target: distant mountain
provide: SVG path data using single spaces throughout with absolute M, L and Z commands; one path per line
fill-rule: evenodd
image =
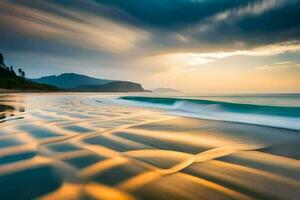
M 25 78 L 25 72 L 19 68 L 18 72 L 19 76 L 14 72 L 13 67 L 6 66 L 4 62 L 4 58 L 0 52 L 0 89 L 6 89 L 38 91 L 56 91 L 61 90 L 65 91 L 94 92 L 144 92 L 148 91 L 144 89 L 141 84 L 125 81 L 119 81 L 103 79 L 99 79 L 83 75 L 72 73 L 65 73 L 58 76 L 47 76 L 36 79 L 29 80 Z
M 67 89 L 71 89 L 76 88 L 82 85 L 102 85 L 113 81 L 114 80 L 101 79 L 93 78 L 88 76 L 72 73 L 66 73 L 56 76 L 55 75 L 42 77 L 37 79 L 32 79 L 32 81 L 43 84 L 46 84 L 58 87 L 58 88 Z
M 170 88 L 155 88 L 157 89 L 153 89 L 152 92 L 159 92 L 168 93 L 166 92 L 170 93 L 173 92 L 173 93 L 177 92 L 175 93 L 182 93 L 182 92 L 176 89 Z
M 54 76 L 48 76 L 37 79 L 31 79 L 34 81 L 38 83 L 49 84 L 68 91 L 89 92 L 143 92 L 147 91 L 142 87 L 142 85 L 137 83 L 125 81 L 119 81 L 103 79 L 99 79 L 83 75 L 72 73 L 65 73 L 58 76 L 52 75 Z
M 76 91 L 83 92 L 81 91 L 88 92 L 146 92 L 148 91 L 144 89 L 141 84 L 125 81 L 114 81 L 101 85 L 83 85 L 72 89 L 72 91 Z
M 22 72 L 22 76 L 17 76 L 15 72 L 12 67 L 8 67 L 4 62 L 4 58 L 0 52 L 0 88 L 3 89 L 7 89 L 25 91 L 56 91 L 59 89 L 58 88 L 51 86 L 43 84 L 36 83 L 29 80 L 25 78 L 25 72 L 23 72 L 20 68 L 18 73 Z

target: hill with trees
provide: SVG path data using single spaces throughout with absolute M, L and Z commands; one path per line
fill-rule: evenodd
M 141 84 L 127 81 L 112 80 L 95 78 L 84 75 L 72 73 L 65 73 L 57 76 L 55 75 L 42 77 L 37 79 L 32 79 L 34 82 L 46 84 L 54 86 L 66 91 L 87 92 L 150 92 L 143 88 Z
M 56 75 L 46 76 L 36 79 L 30 79 L 33 81 L 37 83 L 50 85 L 63 89 L 67 89 L 65 90 L 76 88 L 82 85 L 102 85 L 111 82 L 113 82 L 113 80 L 101 79 L 91 77 L 79 74 L 73 73 L 64 73 L 57 76 Z
M 24 91 L 55 91 L 59 90 L 56 87 L 44 84 L 42 84 L 36 83 L 30 80 L 26 79 L 25 74 L 25 73 L 22 69 L 18 69 L 18 76 L 14 70 L 13 66 L 8 66 L 5 64 L 3 55 L 0 52 L 0 88 L 3 89 L 8 89 Z
M 51 76 L 47 76 L 36 79 L 27 79 L 25 76 L 25 72 L 20 68 L 16 73 L 13 66 L 7 66 L 4 62 L 4 57 L 0 53 L 0 92 L 2 88 L 3 89 L 23 91 L 52 91 L 91 92 L 150 92 L 143 88 L 141 84 L 127 81 L 119 81 L 104 79 L 100 79 L 87 76 L 79 74 L 71 73 L 65 73 L 58 76 L 53 75 Z

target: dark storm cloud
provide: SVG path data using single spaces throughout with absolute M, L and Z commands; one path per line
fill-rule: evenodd
M 207 17 L 217 13 L 228 9 L 235 8 L 240 6 L 244 6 L 251 2 L 255 2 L 255 0 L 143 0 L 126 0 L 128 1 L 120 0 L 96 0 L 98 3 L 115 7 L 127 13 L 136 18 L 139 22 L 141 26 L 150 26 L 154 28 L 165 29 L 171 28 L 171 29 L 183 27 L 190 25 L 196 22 L 198 22 Z
M 201 20 L 216 13 L 229 9 L 241 7 L 261 0 L 125 0 L 69 0 L 49 0 L 46 2 L 50 2 L 65 8 L 70 8 L 84 10 L 103 16 L 128 23 L 132 23 L 138 26 L 148 27 L 162 29 L 176 28 L 185 27 Z M 43 2 L 36 0 L 12 0 L 15 2 L 25 5 L 29 5 L 34 8 L 47 10 L 55 13 L 64 15 L 65 14 Z M 65 16 L 69 18 L 73 16 Z
M 262 42 L 266 41 L 267 42 L 287 40 L 296 40 L 300 39 L 300 4 L 298 0 L 298 2 L 294 1 L 294 2 L 285 5 L 277 9 L 271 10 L 273 11 L 263 13 L 258 16 L 252 16 L 244 18 L 238 22 L 238 27 L 244 32 L 251 36 L 252 40 L 256 39 L 258 41 Z
M 181 41 L 176 42 L 169 35 L 173 36 L 174 32 L 191 39 L 191 47 L 197 41 L 203 43 L 214 44 L 220 42 L 221 47 L 224 43 L 241 42 L 247 45 L 252 46 L 267 44 L 274 42 L 280 42 L 288 40 L 298 40 L 300 36 L 300 1 L 296 0 L 143 0 L 94 0 L 103 7 L 115 8 L 115 12 L 107 12 L 94 9 L 93 12 L 121 21 L 125 23 L 130 23 L 156 33 L 164 33 L 163 41 L 158 37 L 158 44 L 163 44 L 171 47 L 181 45 Z M 202 26 L 202 22 L 207 25 L 209 30 L 200 32 L 194 27 Z M 222 19 L 222 15 L 228 15 L 228 16 Z
M 198 27 L 192 29 L 187 33 L 193 38 L 213 44 L 221 44 L 233 42 L 240 42 L 247 46 L 256 46 L 287 41 L 298 40 L 300 39 L 300 25 L 298 22 L 300 19 L 300 5 L 299 1 L 291 0 L 289 1 L 272 0 L 268 1 L 261 1 L 254 4 L 249 4 L 248 6 L 225 11 L 217 15 L 207 19 L 204 23 L 199 23 Z

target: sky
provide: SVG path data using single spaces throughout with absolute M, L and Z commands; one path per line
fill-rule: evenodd
M 186 92 L 201 93 L 241 93 L 264 92 L 300 92 L 300 0 L 0 0 L 0 52 L 4 54 L 6 64 L 23 69 L 29 77 L 34 78 L 53 74 L 57 75 L 68 72 L 78 73 L 100 78 L 106 78 L 138 82 L 148 89 L 163 87 L 175 88 Z

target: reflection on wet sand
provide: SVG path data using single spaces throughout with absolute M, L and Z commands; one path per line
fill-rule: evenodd
M 0 97 L 0 123 L 2 123 L 6 121 L 11 120 L 19 119 L 19 118 L 14 116 L 18 114 L 18 113 L 22 113 L 25 112 L 25 109 L 22 102 L 22 97 L 20 98 L 16 98 L 15 96 L 11 95 L 3 95 L 1 96 Z
M 251 125 L 168 116 L 160 111 L 116 105 L 105 100 L 107 96 L 96 94 L 17 94 L 19 95 L 0 96 L 1 127 L 0 132 L 0 199 L 6 200 L 31 199 L 47 200 L 52 199 L 150 199 L 273 199 L 297 199 L 300 195 L 300 158 L 299 154 L 300 134 L 296 131 Z

